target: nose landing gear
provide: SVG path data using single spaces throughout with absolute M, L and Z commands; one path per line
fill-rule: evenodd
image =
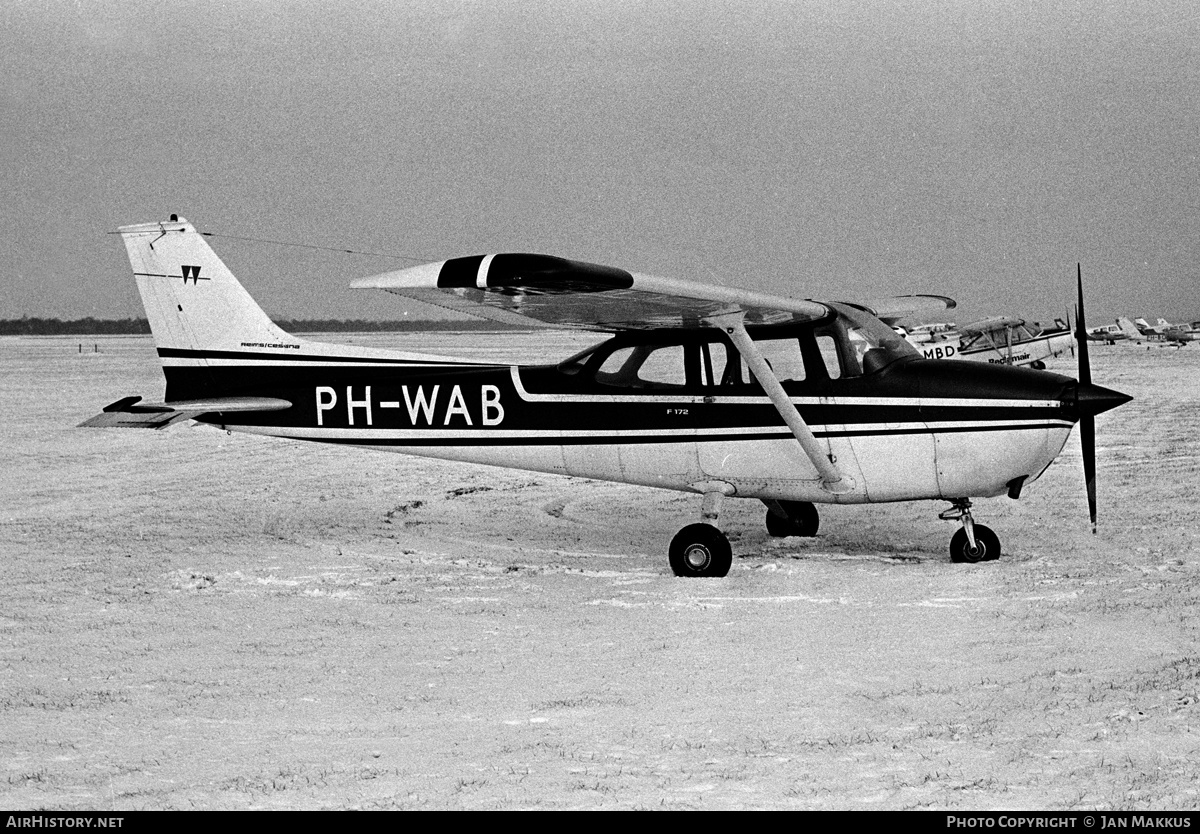
M 963 498 L 953 500 L 953 507 L 938 514 L 941 520 L 954 520 L 962 522 L 962 528 L 955 533 L 950 542 L 950 552 L 952 563 L 974 563 L 999 559 L 1001 552 L 1000 540 L 990 528 L 975 523 L 971 511 L 970 499 Z

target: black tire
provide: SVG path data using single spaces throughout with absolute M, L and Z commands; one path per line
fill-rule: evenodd
M 723 577 L 728 574 L 732 561 L 731 546 L 726 536 L 718 529 L 708 524 L 698 523 L 686 526 L 678 532 L 671 542 L 668 559 L 675 575 L 683 577 Z
M 1046 364 L 1040 360 L 1036 360 L 1031 363 L 1030 367 L 1036 370 L 1046 370 Z
M 765 519 L 765 524 L 768 534 L 773 537 L 783 538 L 795 535 L 794 527 L 789 519 L 777 515 L 772 511 L 768 509 Z
M 977 550 L 972 552 L 969 546 L 965 529 L 961 528 L 955 533 L 950 542 L 950 552 L 952 563 L 975 563 L 996 560 L 1001 556 L 1001 547 L 999 539 L 991 529 L 977 523 L 974 527 L 974 533 L 977 545 Z
M 820 521 L 819 514 L 815 506 L 808 502 L 786 501 L 778 501 L 777 503 L 787 514 L 786 518 L 778 515 L 773 511 L 769 509 L 766 516 L 766 527 L 769 534 L 775 537 L 786 537 L 790 536 L 807 537 L 814 537 L 817 533 Z

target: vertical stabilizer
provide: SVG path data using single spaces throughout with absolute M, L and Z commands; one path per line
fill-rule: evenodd
M 1122 332 L 1127 338 L 1138 340 L 1142 338 L 1142 333 L 1135 325 L 1132 321 L 1125 317 L 1119 317 L 1115 320 Z
M 286 342 L 294 347 L 299 341 L 274 324 L 190 223 L 173 215 L 169 221 L 125 226 L 120 229 L 157 347 L 161 350 L 236 351 Z

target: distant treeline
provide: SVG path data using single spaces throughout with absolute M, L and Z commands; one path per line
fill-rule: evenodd
M 406 332 L 436 330 L 481 331 L 509 330 L 513 328 L 492 321 L 474 320 L 414 320 L 378 321 L 323 319 L 277 319 L 276 323 L 284 330 L 293 333 L 336 332 Z M 23 317 L 19 319 L 0 319 L 0 335 L 127 335 L 150 334 L 149 322 L 145 318 L 105 319 L 86 318 L 71 320 L 52 318 Z
M 88 318 L 72 320 L 63 320 L 51 318 L 24 317 L 20 319 L 0 320 L 0 335 L 107 335 L 130 334 L 150 334 L 150 329 L 146 319 L 100 319 Z

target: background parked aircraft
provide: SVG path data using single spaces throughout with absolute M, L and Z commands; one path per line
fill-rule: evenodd
M 900 328 L 909 342 L 915 345 L 919 345 L 938 340 L 942 340 L 952 337 L 957 332 L 957 325 L 949 322 L 939 322 L 916 325 Z
M 1127 318 L 1117 318 L 1114 324 L 1088 328 L 1086 332 L 1088 340 L 1105 342 L 1112 345 L 1117 341 L 1141 338 L 1141 333 Z
M 1162 333 L 1165 340 L 1178 343 L 1182 345 L 1190 341 L 1196 341 L 1200 340 L 1200 320 L 1187 325 L 1182 324 L 1171 326 Z
M 1144 318 L 1135 318 L 1133 321 L 1134 326 L 1144 335 L 1149 337 L 1154 336 L 1162 336 L 1166 331 L 1179 326 L 1170 324 L 1164 319 L 1159 317 L 1154 325 L 1149 324 Z
M 996 364 L 1024 365 L 1043 370 L 1045 359 L 1061 355 L 1074 347 L 1074 337 L 1067 323 L 1058 319 L 1050 329 L 1015 317 L 996 316 L 961 326 L 944 323 L 916 326 L 906 332 L 906 338 L 921 351 L 924 357 L 934 359 L 959 358 Z
M 1028 324 L 1024 320 L 1007 317 L 995 317 L 961 327 L 962 339 L 960 355 L 964 358 L 996 364 L 1025 365 L 1040 369 L 1045 367 L 1044 360 L 1061 355 L 1074 347 L 1074 338 L 1069 326 L 1060 320 L 1056 320 L 1054 327 L 1043 329 L 1037 324 Z

